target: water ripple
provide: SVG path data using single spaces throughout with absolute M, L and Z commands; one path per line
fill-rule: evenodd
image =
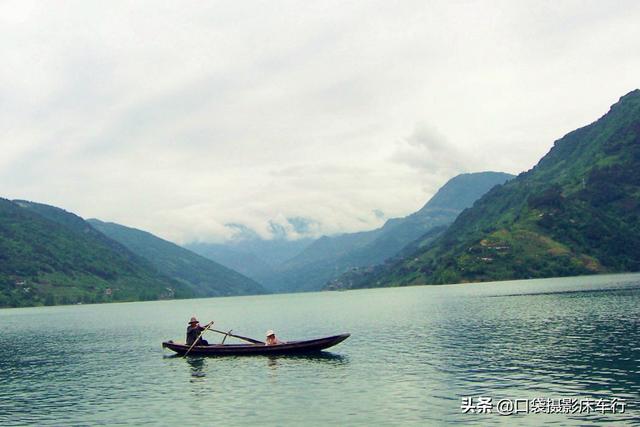
M 65 307 L 0 311 L 0 425 L 112 425 L 205 424 L 213 419 L 217 425 L 329 425 L 522 424 L 581 425 L 595 423 L 629 423 L 639 418 L 640 376 L 640 283 L 637 275 L 472 285 L 374 290 L 351 292 Z M 265 329 L 274 328 L 285 339 L 320 336 L 351 331 L 352 337 L 331 351 L 314 357 L 170 357 L 160 349 L 161 340 L 182 338 L 185 321 L 194 312 L 248 336 L 260 336 Z M 469 416 L 460 411 L 460 397 L 481 395 L 498 398 L 617 398 L 629 401 L 627 413 L 610 416 L 585 415 Z

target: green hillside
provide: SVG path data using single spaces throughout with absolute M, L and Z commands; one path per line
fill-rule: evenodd
M 112 239 L 120 243 L 149 262 L 160 272 L 182 283 L 190 289 L 195 295 L 202 296 L 239 295 L 266 293 L 263 287 L 256 282 L 232 270 L 172 243 L 157 237 L 147 232 L 113 223 L 102 222 L 96 219 L 87 220 L 93 227 Z
M 98 232 L 80 218 L 63 210 L 23 201 L 13 202 L 0 198 L 0 307 L 119 301 L 148 300 L 164 298 L 188 297 L 194 295 L 187 287 L 158 273 L 151 265 L 121 245 Z
M 425 245 L 401 260 L 351 275 L 343 281 L 343 287 L 395 286 L 417 284 L 433 284 L 561 276 L 640 270 L 640 91 L 636 90 L 623 97 L 598 121 L 570 133 L 556 142 L 551 150 L 534 168 L 486 194 L 470 209 L 464 211 L 444 234 L 429 245 Z
M 505 173 L 497 172 L 462 173 L 451 179 L 442 187 L 436 193 L 420 210 L 404 218 L 391 219 L 382 227 L 374 240 L 363 247 L 353 251 L 345 258 L 351 266 L 371 265 L 379 263 L 394 256 L 422 235 L 437 227 L 449 226 L 464 209 L 472 206 L 475 201 L 494 187 L 503 184 L 515 176 Z

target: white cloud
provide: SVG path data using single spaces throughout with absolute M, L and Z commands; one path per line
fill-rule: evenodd
M 466 155 L 462 152 L 449 141 L 439 131 L 424 124 L 420 124 L 410 136 L 397 145 L 395 153 L 392 156 L 392 160 L 405 164 L 426 174 L 452 176 L 464 170 L 465 166 L 470 164 L 470 159 L 465 159 Z
M 623 94 L 638 86 L 640 71 L 640 5 L 636 2 L 420 2 L 243 2 L 239 3 L 87 1 L 36 2 L 11 1 L 0 3 L 0 56 L 0 195 L 56 204 L 86 217 L 92 216 L 142 228 L 178 241 L 227 238 L 233 233 L 225 224 L 241 222 L 267 237 L 274 222 L 295 234 L 287 218 L 298 217 L 314 220 L 309 233 L 320 234 L 373 228 L 382 221 L 377 209 L 389 217 L 407 214 L 420 207 L 437 188 L 458 172 L 488 169 L 515 172 L 530 168 L 562 134 L 594 120 Z

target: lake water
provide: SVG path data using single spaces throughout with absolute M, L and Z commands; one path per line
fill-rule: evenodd
M 629 424 L 640 418 L 640 274 L 444 286 L 134 303 L 0 310 L 0 425 L 122 424 L 127 425 L 427 425 L 458 424 L 577 425 L 594 422 Z M 233 329 L 237 334 L 261 338 L 265 330 L 274 328 L 282 339 L 301 339 L 351 332 L 351 338 L 317 357 L 173 357 L 160 346 L 164 339 L 184 340 L 186 321 L 194 313 L 204 322 L 214 319 L 219 329 Z M 461 398 L 478 396 L 502 399 L 566 398 L 619 399 L 626 401 L 626 413 L 604 416 L 600 414 L 521 414 L 510 416 L 462 413 Z M 220 340 L 213 333 L 208 340 Z

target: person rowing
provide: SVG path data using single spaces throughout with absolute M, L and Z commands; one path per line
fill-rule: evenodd
M 204 327 L 199 324 L 199 322 L 194 315 L 190 320 L 187 328 L 186 337 L 186 345 L 193 345 L 196 340 L 198 340 L 197 345 L 201 346 L 204 345 L 209 345 L 209 343 L 205 340 L 200 337 L 201 333 L 208 326 L 214 323 L 212 321 Z

